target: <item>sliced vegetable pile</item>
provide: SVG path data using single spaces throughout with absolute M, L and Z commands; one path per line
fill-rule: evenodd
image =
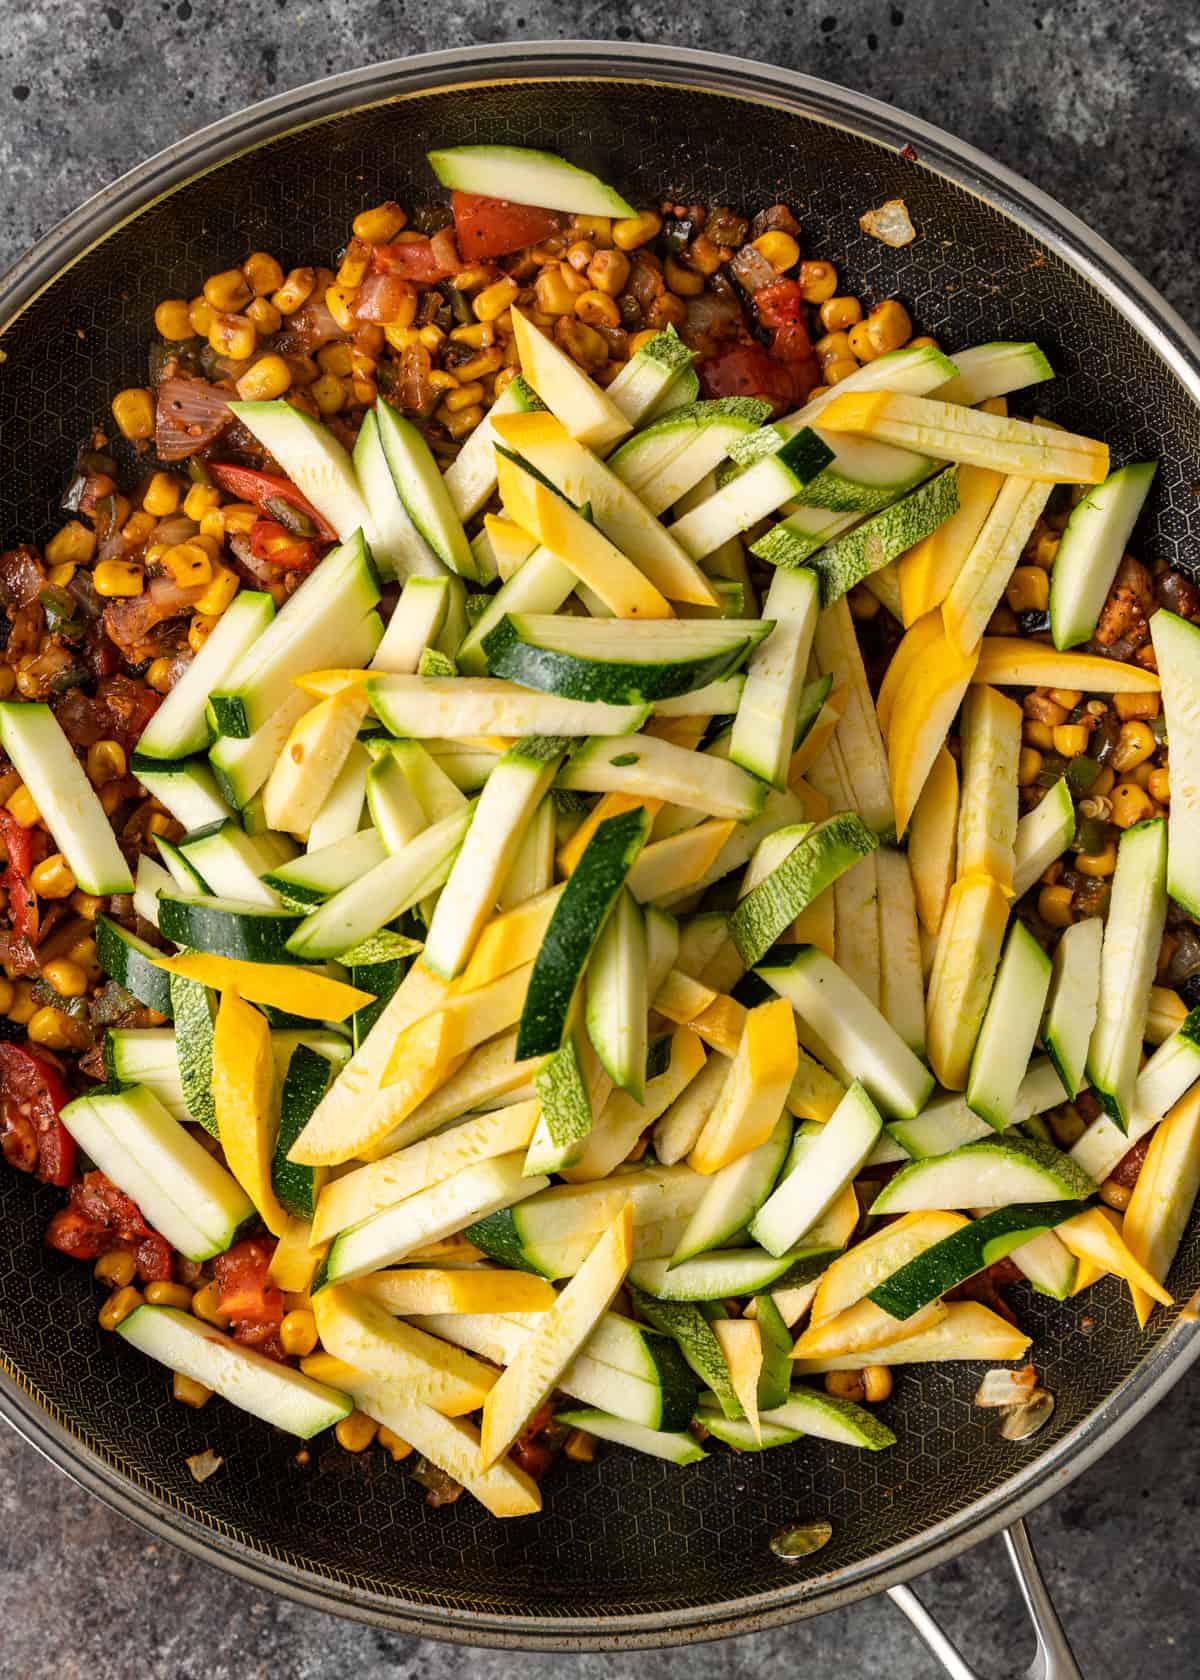
M 456 226 L 405 236 L 398 206 L 366 212 L 322 306 L 337 329 L 306 388 L 293 380 L 316 340 L 251 355 L 206 430 L 198 378 L 175 366 L 157 392 L 158 456 L 196 464 L 177 539 L 141 556 L 59 559 L 52 588 L 120 600 L 107 567 L 126 567 L 140 604 L 169 573 L 198 615 L 161 704 L 121 741 L 79 733 L 96 680 L 45 704 L 23 665 L 0 709 L 9 1005 L 1 1054 L 6 1157 L 71 1191 L 47 1238 L 114 1287 L 100 1322 L 173 1371 L 176 1396 L 196 1406 L 214 1392 L 291 1434 L 415 1452 L 436 1503 L 467 1489 L 499 1517 L 533 1512 L 554 1450 L 590 1459 L 597 1438 L 686 1465 L 714 1438 L 744 1452 L 800 1440 L 878 1451 L 896 1438 L 872 1410 L 907 1362 L 1024 1360 L 1030 1346 L 1000 1288 L 1016 1281 L 1063 1301 L 1108 1272 L 1126 1280 L 1141 1325 L 1158 1302 L 1200 1184 L 1200 1023 L 1173 988 L 1200 973 L 1200 594 L 1175 574 L 1150 575 L 1124 552 L 1155 469 L 1111 464 L 1104 443 L 1007 413 L 1007 396 L 1053 377 L 1035 344 L 892 345 L 896 304 L 869 319 L 809 262 L 776 212 L 752 245 L 733 212 L 668 207 L 676 233 L 661 262 L 643 250 L 664 220 L 547 153 L 482 145 L 430 154 Z M 450 333 L 474 368 L 423 410 L 352 335 L 368 323 L 404 352 L 435 346 L 418 312 L 448 277 L 470 320 Z M 629 341 L 620 308 L 629 250 L 654 298 L 753 295 L 761 334 L 704 341 L 687 311 Z M 240 278 L 251 336 L 278 332 L 294 275 L 258 288 L 248 265 L 204 288 L 212 333 L 230 335 Z M 177 514 L 161 470 L 134 515 L 112 487 L 108 529 Z M 610 332 L 599 363 L 575 330 L 590 312 Z M 803 310 L 820 307 L 818 387 Z M 160 331 L 183 342 L 188 330 L 162 305 Z M 156 430 L 126 401 L 132 439 Z

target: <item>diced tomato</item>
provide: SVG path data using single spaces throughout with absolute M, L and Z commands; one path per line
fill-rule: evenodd
M 548 1403 L 538 1410 L 528 1422 L 511 1449 L 511 1457 L 516 1464 L 536 1481 L 541 1479 L 552 1466 L 559 1446 L 546 1438 L 545 1432 L 553 1420 L 553 1406 Z
M 72 1186 L 68 1205 L 52 1217 L 45 1236 L 46 1245 L 73 1258 L 89 1261 L 118 1249 L 133 1253 L 139 1276 L 144 1283 L 171 1280 L 173 1251 L 165 1238 L 148 1226 L 136 1204 L 101 1172 L 91 1171 Z
M 0 1043 L 0 1122 L 4 1126 L 0 1141 L 5 1157 L 11 1161 L 9 1135 L 21 1141 L 32 1130 L 36 1143 L 36 1164 L 32 1167 L 40 1181 L 64 1187 L 71 1182 L 75 1166 L 75 1143 L 59 1118 L 59 1112 L 69 1099 L 67 1089 L 56 1068 L 21 1045 L 6 1042 Z M 11 1164 L 23 1165 L 19 1159 Z
M 732 346 L 698 363 L 696 367 L 705 397 L 757 396 L 769 401 L 778 409 L 803 401 L 817 380 L 815 362 L 783 362 L 761 345 L 744 343 Z
M 802 305 L 803 301 L 799 284 L 794 280 L 782 278 L 757 290 L 754 296 L 754 305 L 762 325 L 773 328 L 800 321 L 802 317 Z
M 15 935 L 33 942 L 36 938 L 36 899 L 29 882 L 33 864 L 31 831 L 23 827 L 9 811 L 0 806 L 0 838 L 7 853 L 8 860 L 3 879 L 8 896 L 11 926 Z
M 541 242 L 562 229 L 562 218 L 555 212 L 487 196 L 455 191 L 452 195 L 452 207 L 459 250 L 465 262 L 485 261 Z
M 284 1309 L 283 1294 L 270 1278 L 268 1269 L 275 1245 L 274 1238 L 255 1237 L 240 1242 L 213 1261 L 213 1271 L 218 1287 L 221 1310 L 230 1318 L 234 1338 L 275 1358 L 283 1355 L 278 1335 Z
M 812 384 L 817 383 L 817 365 L 808 331 L 802 322 L 788 322 L 774 329 L 771 349 L 773 357 L 792 366 L 804 362 L 811 363 L 813 374 Z
M 447 229 L 429 238 L 421 238 L 375 247 L 372 256 L 372 267 L 375 272 L 394 274 L 415 282 L 433 283 L 459 271 L 462 265 L 453 235 Z
M 307 569 L 315 565 L 318 559 L 317 549 L 311 541 L 293 536 L 278 521 L 259 518 L 251 528 L 249 535 L 251 551 L 255 557 L 284 568 Z
M 292 482 L 285 477 L 232 464 L 208 462 L 207 469 L 218 485 L 239 500 L 249 502 L 269 515 L 271 511 L 268 505 L 272 500 L 280 500 L 313 522 L 316 537 L 325 542 L 337 541 L 337 533 Z

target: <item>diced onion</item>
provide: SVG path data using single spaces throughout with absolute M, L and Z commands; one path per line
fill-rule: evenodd
M 901 199 L 891 199 L 876 209 L 869 210 L 860 217 L 860 227 L 868 235 L 893 248 L 900 248 L 913 242 L 916 237 L 916 230 L 911 220 L 905 201 Z

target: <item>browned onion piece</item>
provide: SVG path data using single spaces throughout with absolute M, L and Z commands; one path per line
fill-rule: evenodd
M 231 423 L 233 418 L 228 407 L 230 393 L 203 380 L 175 377 L 164 381 L 157 390 L 155 444 L 158 457 L 166 462 L 185 459 L 215 441 Z

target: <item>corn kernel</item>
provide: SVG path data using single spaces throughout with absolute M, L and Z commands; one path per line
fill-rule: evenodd
M 111 408 L 113 416 L 122 434 L 131 441 L 143 441 L 153 436 L 155 427 L 155 407 L 153 394 L 146 388 L 128 388 L 117 393 L 112 400 Z
M 576 314 L 581 320 L 594 327 L 602 326 L 614 329 L 620 326 L 621 319 L 618 307 L 613 298 L 598 290 L 592 289 L 581 294 L 575 299 L 574 308 Z
M 351 239 L 337 272 L 337 285 L 349 292 L 356 290 L 366 276 L 371 263 L 371 249 L 366 242 L 356 237 Z
M 753 246 L 770 264 L 777 274 L 782 274 L 797 264 L 800 259 L 800 249 L 798 243 L 791 235 L 779 230 L 770 230 L 754 241 Z
M 563 258 L 571 268 L 579 273 L 584 273 L 595 254 L 595 248 L 589 241 L 577 241 L 568 247 Z
M 864 1385 L 864 1398 L 869 1405 L 881 1403 L 890 1397 L 893 1387 L 893 1380 L 890 1367 L 883 1365 L 870 1365 L 863 1369 L 862 1374 Z
M 912 335 L 912 321 L 905 307 L 896 299 L 885 299 L 871 310 L 864 324 L 876 356 L 887 354 L 901 347 L 908 342 Z
M 1021 746 L 1018 763 L 1018 783 L 1022 786 L 1031 786 L 1036 780 L 1044 761 L 1042 752 L 1027 746 Z
M 478 382 L 470 382 L 465 384 L 461 384 L 447 395 L 443 405 L 446 411 L 453 414 L 459 411 L 482 403 L 485 397 L 484 386 Z
M 280 1327 L 280 1340 L 284 1353 L 295 1356 L 306 1356 L 312 1352 L 317 1342 L 317 1327 L 314 1313 L 309 1309 L 301 1308 L 285 1314 Z
M 387 201 L 379 205 L 363 211 L 354 218 L 352 230 L 355 237 L 370 244 L 390 243 L 406 225 L 407 217 L 399 205 L 393 201 Z
M 197 613 L 193 617 L 189 626 L 187 639 L 189 647 L 193 653 L 198 653 L 205 643 L 220 619 Z
M 249 302 L 254 294 L 241 269 L 229 269 L 208 277 L 203 286 L 203 297 L 217 315 L 228 315 L 237 313 Z
M 1074 757 L 1086 752 L 1089 740 L 1089 732 L 1083 724 L 1062 724 L 1054 727 L 1053 732 L 1054 749 L 1065 757 Z
M 483 350 L 469 361 L 459 364 L 455 370 L 460 380 L 468 384 L 474 381 L 485 378 L 499 371 L 503 364 L 503 352 L 497 347 Z
M 58 899 L 69 897 L 76 887 L 75 878 L 62 853 L 57 851 L 35 866 L 30 875 L 30 883 L 39 898 Z
M 615 249 L 597 250 L 588 266 L 587 276 L 592 288 L 612 297 L 619 295 L 624 289 L 630 275 L 631 265 L 628 258 L 622 251 Z
M 389 1453 L 394 1462 L 399 1462 L 411 1455 L 414 1448 L 385 1426 L 380 1425 L 376 1437 L 377 1443 Z
M 37 1012 L 38 1007 L 32 998 L 32 984 L 27 981 L 18 981 L 14 987 L 14 995 L 6 1012 L 8 1019 L 19 1025 L 27 1025 Z
M 193 1292 L 184 1285 L 167 1280 L 160 1280 L 148 1284 L 145 1290 L 146 1301 L 152 1304 L 170 1307 L 180 1311 L 188 1311 L 191 1307 Z
M 98 1259 L 94 1268 L 94 1275 L 98 1281 L 113 1287 L 127 1287 L 133 1280 L 136 1269 L 134 1255 L 124 1250 L 117 1249 L 103 1255 Z
M 87 989 L 87 977 L 83 968 L 68 958 L 55 958 L 42 966 L 42 977 L 60 997 L 75 998 L 83 996 Z M 69 896 L 65 893 L 58 893 L 60 897 Z M 73 891 L 74 880 L 70 876 Z
M 1111 755 L 1110 762 L 1113 769 L 1119 773 L 1135 768 L 1153 756 L 1157 745 L 1153 733 L 1144 721 L 1132 720 L 1122 724 L 1117 743 Z
M 350 306 L 354 290 L 338 283 L 327 288 L 324 295 L 326 305 L 335 322 L 343 331 L 352 332 L 356 324 Z
M 220 491 L 212 486 L 196 483 L 189 488 L 183 502 L 183 512 L 188 518 L 198 522 L 204 513 L 218 506 L 220 502 Z
M 225 1328 L 230 1320 L 220 1307 L 220 1287 L 215 1281 L 203 1285 L 193 1296 L 191 1302 L 191 1310 L 194 1315 L 219 1328 Z
M 202 296 L 192 300 L 189 306 L 189 319 L 194 335 L 207 338 L 215 318 L 215 311 Z
M 258 342 L 256 330 L 252 321 L 243 314 L 214 314 L 208 333 L 208 341 L 215 354 L 234 361 L 245 360 L 253 354 Z
M 1019 566 L 1013 572 L 1006 587 L 1005 596 L 1008 605 L 1016 613 L 1033 610 L 1046 611 L 1049 598 L 1049 578 L 1045 571 L 1035 566 Z
M 238 396 L 245 401 L 261 401 L 272 400 L 281 396 L 290 388 L 292 381 L 292 371 L 284 357 L 274 352 L 258 358 L 237 382 Z
M 1152 771 L 1147 784 L 1147 790 L 1159 805 L 1167 805 L 1170 799 L 1169 772 L 1167 768 L 1161 767 Z
M 77 566 L 72 561 L 49 568 L 47 575 L 48 581 L 53 587 L 65 589 L 71 582 L 77 570 Z M 6 667 L 10 672 L 12 667 Z
M 257 508 L 248 503 L 227 503 L 220 508 L 219 512 L 223 527 L 224 534 L 234 533 L 247 534 L 261 516 Z M 201 528 L 203 533 L 203 521 Z
M 101 739 L 88 748 L 86 758 L 87 775 L 94 786 L 100 787 L 113 780 L 123 777 L 127 769 L 127 756 L 123 747 L 117 740 Z
M 418 340 L 422 346 L 432 353 L 437 351 L 444 341 L 445 336 L 441 329 L 432 323 L 428 323 L 418 329 Z
M 815 260 L 801 262 L 798 277 L 803 301 L 820 306 L 836 294 L 838 277 L 836 269 L 833 264 L 826 261 Z
M 197 541 L 189 541 L 169 547 L 161 556 L 161 563 L 172 579 L 181 588 L 201 587 L 209 583 L 212 577 L 212 563 L 208 555 Z
M 1116 866 L 1117 850 L 1114 842 L 1110 841 L 1096 854 L 1077 853 L 1075 860 L 1075 868 L 1081 873 L 1094 878 L 1104 878 L 1113 874 Z
M 542 272 L 535 283 L 535 296 L 538 309 L 542 314 L 550 316 L 563 316 L 573 313 L 576 295 L 567 284 L 559 269 L 555 267 Z
M 321 413 L 326 415 L 338 413 L 346 402 L 346 393 L 341 379 L 330 374 L 326 374 L 317 379 L 309 388 L 309 393 Z
M 858 299 L 850 296 L 836 296 L 828 299 L 820 306 L 819 317 L 822 325 L 826 332 L 844 331 L 858 323 L 862 318 L 862 307 Z
M 1148 791 L 1133 781 L 1121 781 L 1116 784 L 1111 795 L 1112 821 L 1120 828 L 1125 829 L 1153 815 L 1154 803 Z
M 108 1331 L 114 1331 L 121 1322 L 143 1303 L 143 1297 L 137 1289 L 131 1286 L 126 1286 L 116 1290 L 109 1298 L 98 1315 L 100 1327 Z
M 590 1463 L 594 1461 L 597 1438 L 584 1429 L 572 1429 L 563 1446 L 564 1456 L 574 1462 Z
M 263 297 L 274 292 L 284 284 L 284 274 L 281 266 L 275 257 L 266 252 L 256 251 L 251 254 L 242 265 L 241 273 L 256 297 Z
M 144 586 L 144 575 L 141 567 L 131 562 L 110 560 L 101 562 L 95 569 L 92 575 L 93 585 L 98 595 L 108 598 L 117 597 L 132 597 L 140 594 Z
M 1051 568 L 1055 560 L 1061 538 L 1057 532 L 1047 531 L 1038 536 L 1033 548 L 1032 557 L 1033 563 L 1047 570 Z
M 839 358 L 827 363 L 823 369 L 823 374 L 828 386 L 835 385 L 858 371 L 861 364 L 853 357 L 843 359 Z
M 212 567 L 212 577 L 203 594 L 194 602 L 194 611 L 208 616 L 217 617 L 224 612 L 238 591 L 239 581 L 237 574 L 219 562 Z
M 199 1410 L 211 1397 L 213 1391 L 189 1376 L 175 1371 L 172 1376 L 172 1391 L 174 1400 Z
M 78 520 L 71 520 L 50 538 L 45 547 L 45 557 L 52 566 L 67 564 L 83 565 L 91 561 L 97 545 L 97 539 L 95 531 Z
M 299 310 L 311 297 L 317 285 L 317 271 L 311 267 L 300 267 L 290 271 L 285 278 L 281 287 L 272 294 L 270 301 L 282 315 L 287 316 Z
M 189 304 L 187 299 L 168 299 L 160 302 L 155 311 L 154 318 L 155 328 L 162 338 L 171 341 L 182 341 L 194 336 L 194 329 L 189 314 Z
M 616 247 L 625 252 L 640 248 L 655 238 L 662 229 L 662 218 L 653 211 L 642 211 L 632 218 L 619 219 L 612 224 L 611 237 Z
M 25 784 L 19 784 L 6 800 L 6 809 L 22 827 L 31 828 L 40 822 L 40 813 L 32 796 Z
M 1042 888 L 1038 898 L 1038 911 L 1041 918 L 1051 926 L 1063 928 L 1071 924 L 1072 891 L 1069 887 L 1055 885 Z
M 515 281 L 507 276 L 486 287 L 474 297 L 472 307 L 478 320 L 488 322 L 496 320 L 516 299 L 519 289 Z
M 355 1410 L 335 1424 L 335 1436 L 342 1449 L 352 1453 L 360 1453 L 370 1446 L 376 1435 L 378 1427 L 375 1421 L 360 1411 Z
M 664 277 L 671 292 L 680 298 L 698 296 L 704 289 L 704 276 L 685 266 L 675 256 L 668 256 L 664 262 Z
M 861 362 L 866 363 L 872 361 L 877 355 L 866 321 L 861 321 L 849 329 L 847 336 L 852 353 Z
M 613 220 L 606 216 L 576 213 L 571 216 L 571 225 L 574 232 L 579 238 L 590 240 L 596 247 L 609 246 L 612 241 Z
M 146 676 L 147 684 L 158 693 L 167 693 L 172 685 L 172 665 L 170 660 L 164 657 L 160 657 L 152 662 L 147 671 Z
M 27 1036 L 31 1042 L 52 1050 L 63 1050 L 72 1047 L 75 1034 L 70 1030 L 75 1024 L 58 1009 L 48 1006 L 36 1009 L 26 1025 Z
M 178 479 L 168 472 L 156 472 L 150 480 L 143 494 L 142 505 L 146 512 L 157 518 L 163 518 L 175 513 L 179 508 L 181 487 Z
M 16 996 L 16 985 L 5 977 L 0 977 L 0 1015 L 6 1015 L 11 1007 Z
M 1158 717 L 1161 707 L 1161 694 L 1156 693 L 1120 693 L 1113 696 L 1113 704 L 1118 716 L 1123 720 L 1150 719 Z
M 824 1378 L 825 1391 L 834 1397 L 860 1403 L 865 1399 L 865 1384 L 862 1371 L 857 1370 L 829 1371 Z
M 459 440 L 465 437 L 479 425 L 483 418 L 485 411 L 482 405 L 476 404 L 459 410 L 446 412 L 445 404 L 439 412 L 440 419 L 452 438 Z
M 268 338 L 280 330 L 283 318 L 277 307 L 267 297 L 255 297 L 246 307 L 244 313 L 253 324 L 260 337 Z

